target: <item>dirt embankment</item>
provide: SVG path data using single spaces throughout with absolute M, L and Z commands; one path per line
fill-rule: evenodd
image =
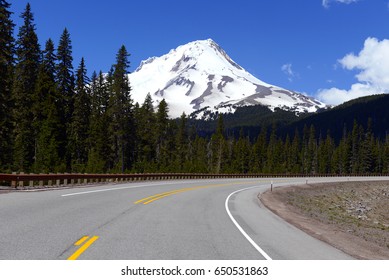
M 326 242 L 350 255 L 360 259 L 384 259 L 389 260 L 389 182 L 353 182 L 327 183 L 296 186 L 284 188 L 277 188 L 271 192 L 267 192 L 261 195 L 261 200 L 267 207 L 290 223 L 319 239 Z

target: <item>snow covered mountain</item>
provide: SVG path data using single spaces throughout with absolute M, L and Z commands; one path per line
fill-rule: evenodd
M 212 40 L 208 39 L 189 43 L 172 50 L 167 54 L 160 57 L 153 57 L 143 61 L 136 71 L 128 75 L 132 88 L 132 98 L 141 105 L 149 92 L 153 99 L 158 102 L 164 98 L 168 104 L 170 117 L 175 118 L 180 116 L 184 112 L 188 115 L 196 111 L 196 118 L 204 117 L 204 114 L 217 111 L 222 113 L 235 111 L 236 107 L 257 105 L 261 104 L 267 106 L 272 110 L 279 108 L 296 112 L 314 112 L 326 106 L 323 103 L 301 94 L 268 84 L 256 78 L 232 60 L 221 47 Z

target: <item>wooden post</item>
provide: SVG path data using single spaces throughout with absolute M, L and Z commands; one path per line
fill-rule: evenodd
M 53 184 L 53 180 L 48 180 L 48 185 L 50 188 Z M 52 175 L 54 173 L 49 173 L 49 175 Z
M 56 186 L 60 186 L 60 179 L 57 179 L 56 182 Z M 58 172 L 57 174 L 59 174 Z
M 43 179 L 42 181 L 41 179 L 39 182 L 39 187 L 43 187 L 44 183 Z M 40 174 L 42 174 L 41 172 Z
M 19 187 L 23 187 L 24 186 L 24 182 L 20 180 L 19 181 L 18 183 Z M 20 172 L 20 175 L 23 175 L 24 173 L 25 172 Z
M 34 182 L 35 181 L 31 180 L 29 182 L 29 187 L 32 188 L 34 187 Z M 31 173 L 30 172 L 30 174 L 31 174 Z
M 17 188 L 17 181 L 11 181 L 11 187 L 16 188 Z M 16 175 L 17 173 L 16 172 L 12 172 L 12 174 Z

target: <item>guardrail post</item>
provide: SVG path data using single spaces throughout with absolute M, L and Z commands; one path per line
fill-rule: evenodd
M 23 187 L 24 186 L 24 182 L 21 180 L 20 179 L 18 183 L 19 187 Z M 20 172 L 20 175 L 24 175 L 24 172 Z
M 48 180 L 48 185 L 50 188 L 53 184 L 53 180 L 49 179 L 51 180 Z M 52 175 L 54 173 L 49 173 L 49 175 Z
M 42 187 L 43 187 L 44 183 L 44 181 L 42 180 L 39 181 L 39 186 Z M 39 173 L 42 174 L 44 173 Z
M 29 182 L 29 187 L 32 188 L 34 187 L 34 182 L 35 181 L 31 180 Z M 31 174 L 31 173 L 30 172 L 30 174 Z
M 64 184 L 65 186 L 68 185 L 68 178 L 64 178 Z M 68 173 L 64 173 L 65 175 Z
M 56 186 L 60 186 L 60 179 L 57 179 L 56 182 Z M 58 172 L 57 174 L 59 174 Z
M 11 187 L 16 188 L 17 188 L 17 182 L 15 181 L 11 181 Z M 12 172 L 13 175 L 14 173 L 14 175 L 18 173 L 14 172 Z

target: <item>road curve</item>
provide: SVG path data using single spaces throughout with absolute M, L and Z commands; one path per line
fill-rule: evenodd
M 263 206 L 258 199 L 258 195 L 268 189 L 272 180 L 274 186 L 292 184 L 305 182 L 306 178 L 295 178 L 275 179 L 234 179 L 162 181 L 104 185 L 46 191 L 6 193 L 0 195 L 0 259 L 9 260 L 101 259 L 105 260 L 180 259 L 220 260 L 227 259 L 245 260 L 258 259 L 351 259 L 351 257 L 323 242 L 315 239 L 284 221 Z M 309 183 L 348 180 L 348 178 L 311 178 Z M 376 178 L 355 178 L 355 180 L 373 180 Z

